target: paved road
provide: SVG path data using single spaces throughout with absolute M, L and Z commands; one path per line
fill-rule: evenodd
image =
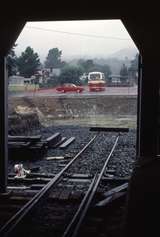
M 31 91 L 21 92 L 13 93 L 9 92 L 9 96 L 19 97 L 30 96 L 37 96 L 35 97 L 42 96 L 56 96 L 54 97 L 61 96 L 68 96 L 66 97 L 73 96 L 81 96 L 79 97 L 86 96 L 93 96 L 98 95 L 96 96 L 105 95 L 137 95 L 137 86 L 133 86 L 135 87 L 107 87 L 105 91 L 101 92 L 89 92 L 87 87 L 84 92 L 80 93 L 59 93 L 54 89 L 42 89 L 35 92 Z

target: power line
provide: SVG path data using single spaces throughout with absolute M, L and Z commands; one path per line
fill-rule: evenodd
M 31 26 L 26 26 L 26 28 L 34 29 L 44 31 L 53 32 L 57 33 L 66 34 L 80 36 L 86 37 L 99 38 L 107 39 L 116 40 L 123 40 L 128 41 L 131 39 L 127 38 L 122 38 L 109 36 L 97 35 L 85 34 L 81 33 L 77 33 L 62 31 L 50 29 L 43 28 L 39 27 Z

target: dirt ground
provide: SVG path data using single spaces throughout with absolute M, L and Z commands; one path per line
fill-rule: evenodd
M 12 117 L 13 113 L 20 114 L 34 113 L 38 116 L 40 123 L 45 126 L 58 125 L 71 125 L 94 126 L 112 126 L 131 127 L 135 128 L 136 124 L 137 102 L 137 97 L 132 95 L 116 96 L 112 95 L 90 96 L 83 97 L 69 96 L 63 95 L 65 96 L 49 97 L 51 96 L 39 97 L 32 96 L 28 97 L 9 97 L 8 105 L 9 111 L 9 116 Z

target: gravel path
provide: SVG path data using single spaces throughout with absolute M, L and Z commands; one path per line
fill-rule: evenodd
M 28 159 L 29 160 L 14 160 L 10 159 L 8 164 L 8 171 L 13 173 L 14 164 L 19 163 L 23 163 L 25 169 L 29 169 L 33 168 L 38 167 L 40 168 L 39 172 L 52 173 L 57 173 L 61 167 L 62 167 L 71 159 L 58 160 L 50 161 L 46 160 L 46 157 L 53 156 L 66 156 L 72 158 L 82 149 L 93 136 L 98 133 L 89 131 L 89 128 L 82 127 L 66 126 L 61 126 L 59 127 L 53 127 L 43 128 L 38 131 L 33 131 L 33 134 L 42 134 L 42 138 L 46 138 L 52 135 L 57 132 L 61 133 L 61 135 L 68 138 L 72 136 L 76 138 L 74 142 L 64 150 L 58 148 L 54 149 L 49 149 L 43 158 L 36 159 L 32 160 Z M 86 173 L 94 175 L 97 170 L 103 165 L 104 161 L 109 153 L 116 138 L 117 133 L 105 132 L 100 132 L 94 142 L 87 150 L 82 156 L 78 166 L 76 164 L 74 172 L 79 173 Z M 113 157 L 112 162 L 108 163 L 110 168 L 116 165 L 116 171 L 115 175 L 119 177 L 123 177 L 127 176 L 131 174 L 135 158 L 136 132 L 135 130 L 131 130 L 127 133 L 121 133 L 115 152 L 113 153 Z

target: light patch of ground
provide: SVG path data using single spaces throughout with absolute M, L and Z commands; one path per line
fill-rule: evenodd
M 15 109 L 16 113 L 21 114 L 25 114 L 34 112 L 33 109 L 27 106 L 21 106 L 19 105 L 15 107 Z
M 41 122 L 43 125 L 44 126 L 57 126 L 64 125 L 85 126 L 89 127 L 93 126 L 110 127 L 123 127 L 132 128 L 136 128 L 136 116 L 131 116 L 122 118 L 118 118 L 113 116 L 100 115 L 96 115 L 98 116 L 94 116 L 85 118 L 81 118 L 63 119 L 55 119 L 51 116 L 44 117 L 42 122 L 42 119 L 41 118 Z

